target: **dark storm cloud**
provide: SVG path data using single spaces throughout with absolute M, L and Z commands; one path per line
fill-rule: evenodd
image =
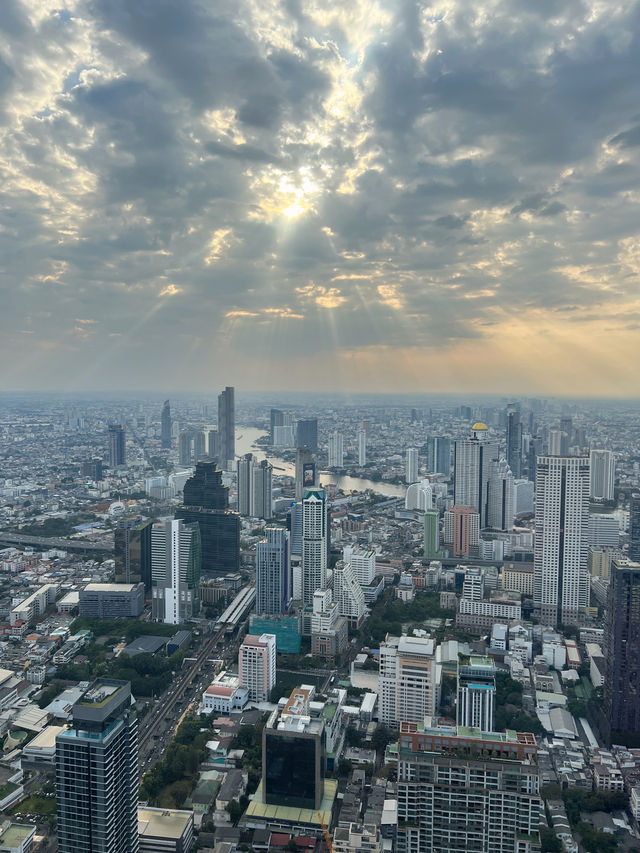
M 291 356 L 372 347 L 445 347 L 476 338 L 508 317 L 540 310 L 573 317 L 577 326 L 615 308 L 639 272 L 637 188 L 640 169 L 639 80 L 640 10 L 637 4 L 619 4 L 605 14 L 595 2 L 544 0 L 535 4 L 450 0 L 432 7 L 420 2 L 299 3 L 294 0 L 243 0 L 238 4 L 184 0 L 60 0 L 59 8 L 32 0 L 0 3 L 0 101 L 5 111 L 0 146 L 0 282 L 5 293 L 0 327 L 10 348 L 15 330 L 28 325 L 43 345 L 52 371 L 73 369 L 64 352 L 81 352 L 88 363 L 145 347 L 150 361 L 135 368 L 137 384 L 162 382 L 159 372 L 179 363 L 189 336 L 202 366 L 218 344 L 227 357 L 261 358 L 266 339 Z M 93 320 L 80 335 L 71 317 Z

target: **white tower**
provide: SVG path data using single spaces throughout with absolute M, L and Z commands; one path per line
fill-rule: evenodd
M 478 422 L 472 426 L 472 434 L 470 438 L 456 440 L 454 446 L 454 505 L 472 507 L 479 513 L 480 529 L 487 528 L 487 511 L 489 475 L 492 461 L 498 459 L 498 446 L 495 441 L 488 439 L 488 428 L 484 423 Z
M 324 590 L 326 586 L 327 562 L 327 526 L 326 495 L 323 489 L 305 490 L 303 498 L 302 521 L 302 600 L 305 605 L 313 605 L 313 596 L 316 590 Z
M 405 460 L 405 481 L 409 484 L 417 482 L 418 478 L 418 450 L 415 448 L 407 448 Z
M 615 466 L 615 458 L 613 452 L 609 450 L 594 449 L 590 451 L 590 498 L 597 500 L 612 500 L 614 496 Z
M 328 468 L 342 468 L 344 463 L 343 435 L 341 431 L 333 430 L 329 433 L 328 446 Z
M 366 465 L 366 432 L 364 429 L 360 429 L 357 434 L 358 450 L 358 464 L 361 468 Z

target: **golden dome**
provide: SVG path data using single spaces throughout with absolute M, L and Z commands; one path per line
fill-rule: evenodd
M 482 422 L 476 422 L 472 427 L 472 431 L 488 431 L 488 429 L 487 425 Z

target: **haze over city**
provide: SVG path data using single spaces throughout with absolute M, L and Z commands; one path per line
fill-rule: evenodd
M 0 76 L 2 93 L 0 262 L 3 293 L 0 327 L 3 390 L 208 390 L 229 382 L 245 388 L 334 391 L 477 392 L 633 397 L 639 392 L 634 353 L 640 318 L 638 216 L 638 4 L 634 2 L 406 2 L 191 2 L 103 0 L 3 0 L 0 10 Z

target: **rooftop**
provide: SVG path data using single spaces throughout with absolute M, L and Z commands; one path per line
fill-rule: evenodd
M 139 836 L 156 837 L 168 840 L 173 839 L 177 840 L 181 838 L 193 818 L 193 812 L 155 808 L 144 808 L 138 807 L 138 832 Z

